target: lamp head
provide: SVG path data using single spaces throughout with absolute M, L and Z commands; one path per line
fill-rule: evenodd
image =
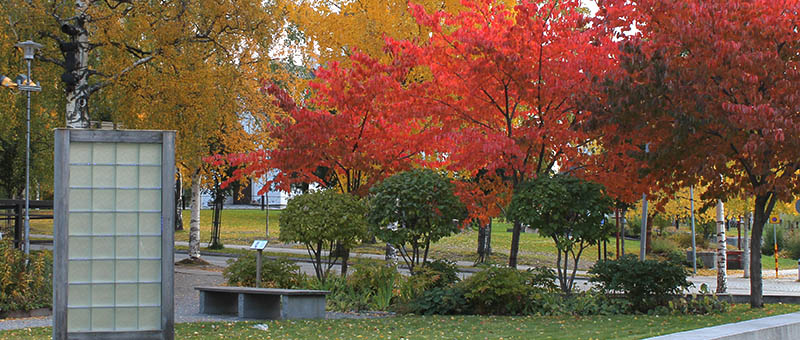
M 24 56 L 22 57 L 26 60 L 30 60 L 34 59 L 34 56 L 37 50 L 41 49 L 43 46 L 37 43 L 30 40 L 18 43 L 14 46 L 21 48 L 23 51 Z

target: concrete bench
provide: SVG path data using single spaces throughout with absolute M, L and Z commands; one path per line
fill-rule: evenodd
M 200 294 L 200 314 L 222 314 L 235 315 L 240 318 L 255 319 L 273 319 L 277 320 L 290 319 L 304 319 L 325 318 L 325 297 L 329 291 L 238 287 L 220 287 L 194 287 Z

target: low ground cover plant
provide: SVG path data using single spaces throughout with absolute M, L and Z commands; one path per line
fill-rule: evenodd
M 458 269 L 452 262 L 436 261 L 423 264 L 411 275 L 401 275 L 396 266 L 371 263 L 357 263 L 347 278 L 331 276 L 323 282 L 300 273 L 297 266 L 285 260 L 264 260 L 262 286 L 266 287 L 328 290 L 327 310 L 340 312 L 363 311 L 389 311 L 422 315 L 550 315 L 555 316 L 572 315 L 579 316 L 653 313 L 662 314 L 702 314 L 724 312 L 729 306 L 707 292 L 692 296 L 680 296 L 684 289 L 689 287 L 686 270 L 682 265 L 672 261 L 639 261 L 633 255 L 616 260 L 599 261 L 590 272 L 594 276 L 591 280 L 599 284 L 599 288 L 588 291 L 565 294 L 556 283 L 556 274 L 552 269 L 544 267 L 521 270 L 498 266 L 487 266 L 463 280 L 459 280 Z M 230 285 L 254 286 L 255 277 L 255 260 L 253 255 L 248 255 L 230 263 L 224 274 Z

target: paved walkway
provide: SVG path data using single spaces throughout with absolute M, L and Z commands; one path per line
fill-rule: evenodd
M 174 297 L 175 309 L 175 322 L 217 321 L 236 320 L 236 317 L 218 316 L 199 314 L 199 298 L 197 293 L 193 288 L 197 286 L 216 285 L 222 284 L 224 280 L 219 272 L 215 272 L 199 270 L 186 269 L 178 267 L 175 271 L 175 293 Z M 31 327 L 43 327 L 52 325 L 52 317 L 38 317 L 36 318 L 12 319 L 0 320 L 0 330 L 17 329 Z
M 777 295 L 800 296 L 800 282 L 797 282 L 797 269 L 779 270 L 779 279 L 774 279 L 774 270 L 766 270 L 762 272 L 764 295 Z M 749 278 L 744 278 L 739 275 L 729 275 L 727 280 L 728 292 L 732 294 L 750 294 L 750 285 Z M 688 280 L 694 284 L 692 291 L 697 292 L 702 284 L 706 284 L 713 293 L 716 289 L 716 276 L 691 276 Z M 301 249 L 278 247 L 267 247 L 264 251 L 296 255 L 299 258 L 306 259 L 308 255 L 306 251 Z M 226 261 L 230 258 L 225 256 L 214 256 L 204 255 L 202 258 L 218 266 L 226 266 Z M 385 255 L 356 253 L 351 253 L 349 258 L 365 258 L 379 260 L 385 260 Z M 576 284 L 578 288 L 587 289 L 589 285 L 585 278 L 588 272 L 579 270 Z M 313 274 L 313 268 L 310 263 L 298 262 L 305 273 Z M 462 268 L 473 268 L 473 262 L 467 261 L 456 261 L 456 265 Z M 227 248 L 249 250 L 249 246 L 239 245 L 226 245 Z M 471 275 L 471 271 L 462 271 L 462 278 Z M 187 258 L 186 254 L 176 254 L 176 259 Z M 188 246 L 188 242 L 176 242 L 175 245 Z M 517 268 L 524 270 L 530 268 L 529 266 L 521 265 Z M 201 243 L 201 248 L 207 247 L 207 243 Z

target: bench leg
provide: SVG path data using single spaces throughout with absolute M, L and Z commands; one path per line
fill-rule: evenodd
M 238 303 L 238 315 L 240 318 L 255 319 L 265 319 L 276 320 L 281 319 L 280 306 L 280 296 L 274 295 L 248 294 L 240 293 Z
M 281 296 L 281 319 L 325 319 L 325 305 L 326 303 L 325 296 L 302 296 L 292 295 L 290 296 Z
M 238 298 L 236 293 L 228 293 L 205 291 L 200 291 L 200 314 L 222 314 L 237 315 Z

